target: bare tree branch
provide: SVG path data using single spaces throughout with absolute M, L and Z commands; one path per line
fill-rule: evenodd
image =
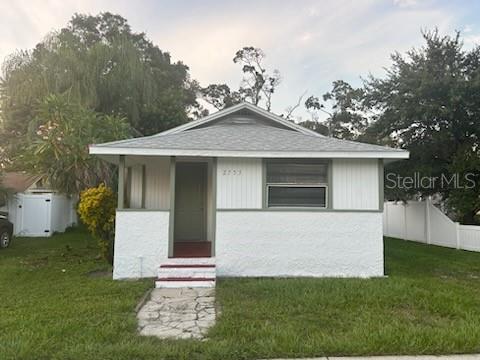
M 292 113 L 299 107 L 302 102 L 303 98 L 304 98 L 308 91 L 309 90 L 305 90 L 299 97 L 297 102 L 295 105 L 291 106 L 290 106 L 285 110 L 288 111 L 284 114 L 284 118 L 290 120 Z

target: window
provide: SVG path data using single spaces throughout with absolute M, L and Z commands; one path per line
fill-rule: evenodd
M 328 163 L 322 162 L 294 162 L 290 160 L 288 161 L 268 161 L 266 167 L 267 203 L 268 207 L 316 207 L 325 208 L 327 204 Z

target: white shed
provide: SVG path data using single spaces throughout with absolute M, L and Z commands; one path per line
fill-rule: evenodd
M 2 178 L 2 186 L 9 192 L 6 196 L 2 210 L 8 213 L 8 218 L 14 225 L 14 235 L 19 236 L 24 236 L 39 237 L 50 236 L 55 232 L 64 232 L 66 228 L 76 224 L 77 220 L 75 208 L 76 200 L 72 197 L 57 193 L 50 188 L 46 183 L 43 176 L 30 175 L 24 172 L 10 172 L 4 174 Z

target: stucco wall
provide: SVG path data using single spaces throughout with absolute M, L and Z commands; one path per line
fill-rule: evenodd
M 169 211 L 125 211 L 117 210 L 116 217 L 115 249 L 113 279 L 148 277 L 152 277 L 156 276 L 159 265 L 167 260 L 168 254 L 168 237 L 169 215 Z
M 379 205 L 378 160 L 332 160 L 332 172 L 333 203 L 335 209 L 349 209 L 345 211 L 286 211 L 262 210 L 262 161 L 258 159 L 241 159 L 219 158 L 217 162 L 217 207 L 215 245 L 218 276 L 350 276 L 363 277 L 383 275 L 382 214 L 377 212 L 363 212 L 350 210 L 376 210 Z M 156 276 L 158 266 L 167 261 L 169 212 L 164 210 L 152 211 L 117 211 L 116 245 L 114 271 L 114 279 L 123 278 Z M 169 208 L 169 159 L 142 159 L 131 160 L 130 167 L 140 162 L 146 164 L 145 201 L 147 209 Z
M 316 276 L 361 277 L 382 276 L 384 272 L 383 259 L 382 213 L 372 212 L 337 212 L 249 211 L 218 211 L 217 216 L 216 254 L 217 276 Z

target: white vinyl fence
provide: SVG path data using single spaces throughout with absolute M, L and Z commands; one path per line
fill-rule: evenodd
M 428 200 L 423 202 L 413 201 L 409 201 L 406 205 L 402 202 L 388 202 L 384 203 L 383 222 L 384 235 L 387 236 L 441 246 L 480 252 L 480 226 L 462 225 L 456 222 L 454 222 Z

